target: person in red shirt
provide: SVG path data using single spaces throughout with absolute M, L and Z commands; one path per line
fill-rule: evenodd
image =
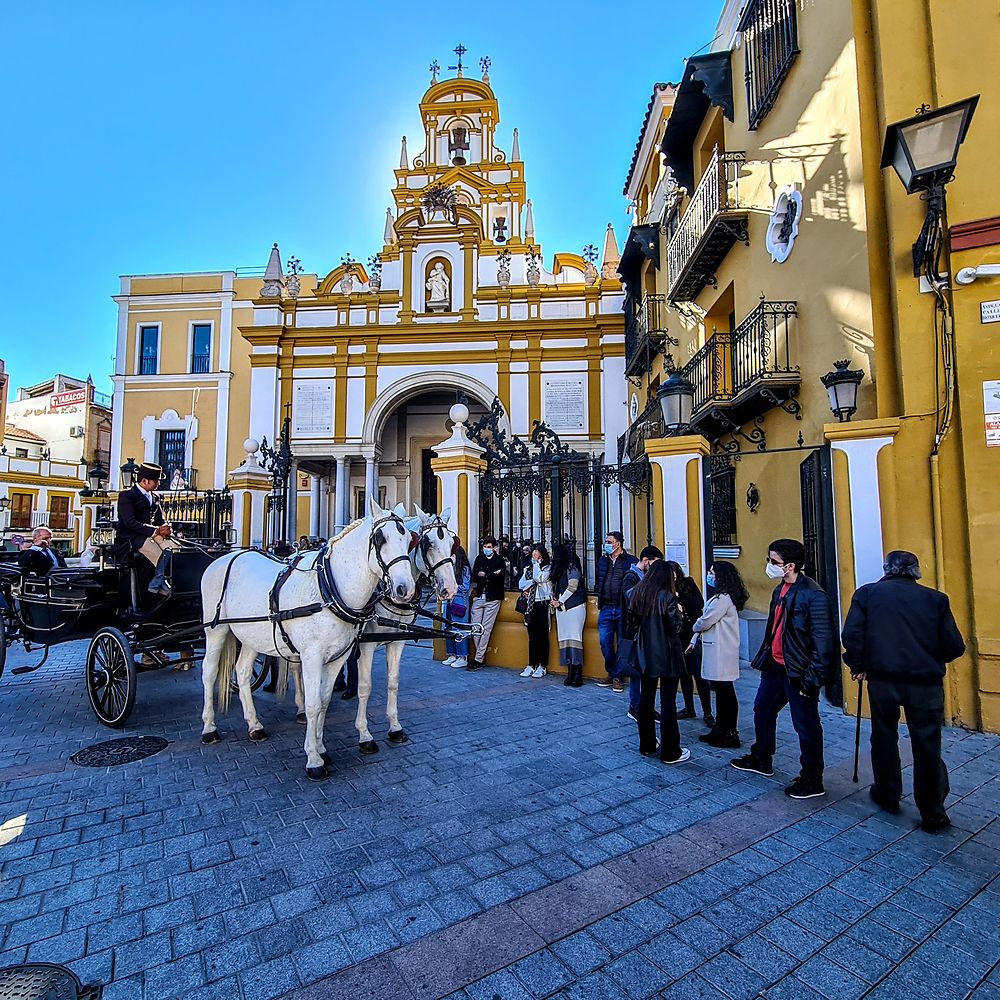
M 819 712 L 820 689 L 829 682 L 835 668 L 839 647 L 832 606 L 826 594 L 817 583 L 801 571 L 807 555 L 801 542 L 790 539 L 777 539 L 770 544 L 765 570 L 768 576 L 778 582 L 772 597 L 764 640 L 751 665 L 762 673 L 754 707 L 755 740 L 749 754 L 731 761 L 733 768 L 771 776 L 773 772 L 777 718 L 783 708 L 789 706 L 793 725 L 800 742 L 800 775 L 784 791 L 790 798 L 803 799 L 825 795 L 823 776 L 823 732 Z

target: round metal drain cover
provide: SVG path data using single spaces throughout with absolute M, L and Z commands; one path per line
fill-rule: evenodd
M 92 767 L 107 767 L 132 763 L 159 753 L 168 746 L 169 741 L 161 737 L 140 736 L 116 739 L 99 743 L 79 750 L 69 758 L 71 762 L 79 766 Z M 4 999 L 0 993 L 0 1000 Z
M 0 1000 L 99 1000 L 102 990 L 100 986 L 83 986 L 78 978 L 69 970 L 61 966 L 39 963 L 0 968 Z

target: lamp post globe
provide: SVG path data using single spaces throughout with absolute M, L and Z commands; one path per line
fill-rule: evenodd
M 666 431 L 671 434 L 676 434 L 690 425 L 695 387 L 680 371 L 674 369 L 666 381 L 656 390 Z
M 128 488 L 136 484 L 139 466 L 135 461 L 133 457 L 129 457 L 126 463 L 120 467 L 120 472 L 121 476 L 120 483 L 124 488 Z
M 828 391 L 829 404 L 834 416 L 841 422 L 849 421 L 857 408 L 858 388 L 865 375 L 861 370 L 850 370 L 850 360 L 834 362 L 834 370 L 820 377 L 821 382 Z

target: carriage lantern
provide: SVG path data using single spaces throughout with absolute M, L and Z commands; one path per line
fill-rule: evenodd
M 98 460 L 93 467 L 88 468 L 86 476 L 89 484 L 89 496 L 101 496 L 104 492 L 104 487 L 108 477 L 108 472 Z
M 121 478 L 120 483 L 123 484 L 128 480 L 128 487 L 134 486 L 137 481 L 137 475 L 140 467 L 135 461 L 133 457 L 129 457 L 126 463 L 120 467 Z

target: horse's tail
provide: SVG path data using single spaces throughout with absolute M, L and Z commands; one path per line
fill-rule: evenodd
M 220 654 L 218 669 L 218 692 L 220 708 L 223 713 L 227 712 L 232 690 L 232 678 L 234 666 L 239 652 L 239 645 L 233 632 L 229 631 L 227 635 Z
M 289 664 L 288 660 L 282 657 L 279 661 L 278 673 L 276 687 L 276 695 L 278 700 L 283 700 L 287 692 L 288 684 L 288 676 Z

